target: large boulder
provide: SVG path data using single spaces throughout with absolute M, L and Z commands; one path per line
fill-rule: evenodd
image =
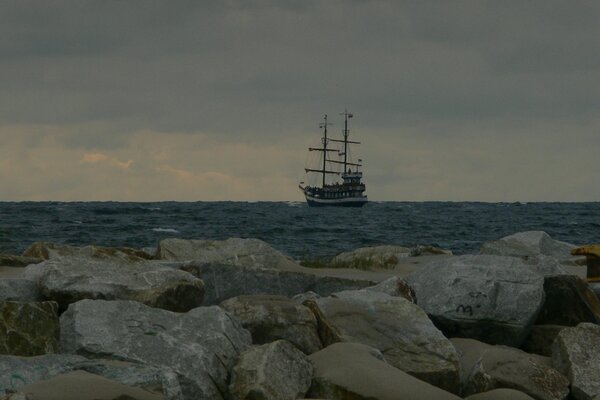
M 113 360 L 97 359 L 91 360 L 78 355 L 66 354 L 50 354 L 41 356 L 30 357 L 0 356 L 0 396 L 5 393 L 17 391 L 26 386 L 63 374 L 73 371 L 86 371 L 121 383 L 125 385 L 160 391 L 168 400 L 179 400 L 183 399 L 177 376 L 173 371 L 168 368 L 138 363 Z
M 582 323 L 577 326 L 566 328 L 560 331 L 553 345 L 552 358 L 552 362 L 555 368 L 556 368 L 568 377 L 571 383 L 571 392 L 574 398 L 578 400 L 589 400 L 600 394 L 600 326 L 592 323 Z
M 0 253 L 0 266 L 19 267 L 23 267 L 31 264 L 35 264 L 43 261 L 43 259 L 35 257 L 31 257 L 21 256 L 3 253 Z
M 35 280 L 14 276 L 15 277 L 0 278 L 0 301 L 10 301 L 33 302 L 43 300 L 38 289 L 37 283 Z
M 522 349 L 527 352 L 549 357 L 552 355 L 552 345 L 558 334 L 562 330 L 566 328 L 566 326 L 560 325 L 553 325 L 550 324 L 546 325 L 534 325 L 531 330 L 527 338 L 523 344 Z
M 319 321 L 321 340 L 325 346 L 338 342 L 357 342 L 379 349 L 390 364 L 418 378 L 449 391 L 457 393 L 460 385 L 458 356 L 453 346 L 433 324 L 421 308 L 405 298 L 392 296 L 374 291 L 357 290 L 336 293 L 334 297 L 321 298 L 304 302 L 315 312 Z
M 555 240 L 550 237 L 546 232 L 540 231 L 527 231 L 513 234 L 497 240 L 487 242 L 482 245 L 480 252 L 481 254 L 522 257 L 544 255 L 552 257 L 563 262 L 570 262 L 578 259 L 571 256 L 570 251 L 577 246 L 568 243 Z
M 395 267 L 400 263 L 402 259 L 424 255 L 452 255 L 451 251 L 432 246 L 423 246 L 421 245 L 410 248 L 396 245 L 382 245 L 360 248 L 350 251 L 340 253 L 331 259 L 330 266 L 340 268 L 351 268 L 367 270 L 376 269 L 390 269 Z
M 562 400 L 567 398 L 569 394 L 569 382 L 566 377 L 548 365 L 541 357 L 529 354 L 517 349 L 501 346 L 494 346 L 484 351 L 468 378 L 465 390 L 466 395 L 487 391 L 499 388 L 509 388 L 521 391 L 538 400 Z
M 543 277 L 532 270 L 518 258 L 510 257 L 478 255 L 454 256 L 433 262 L 414 272 L 405 278 L 415 291 L 419 304 L 447 337 L 464 337 L 476 339 L 493 344 L 502 344 L 519 347 L 529 332 L 542 306 L 544 300 Z
M 582 322 L 600 323 L 600 302 L 595 293 L 591 290 L 586 281 L 579 277 L 572 275 L 556 275 L 554 276 L 546 276 L 544 280 L 545 302 L 536 320 L 536 324 L 545 325 L 557 325 L 574 326 Z
M 6 301 L 8 302 L 0 302 L 0 354 L 7 354 L 29 356 L 51 353 L 58 351 L 59 324 L 57 302 L 39 302 L 27 303 Z
M 251 339 L 249 332 L 242 328 L 239 322 L 219 307 L 198 307 L 184 314 L 176 313 L 149 307 L 137 302 L 131 301 L 82 300 L 69 306 L 68 310 L 61 316 L 61 348 L 63 352 L 79 354 L 94 357 L 107 357 L 119 360 L 133 361 L 169 367 L 176 372 L 183 392 L 186 399 L 204 398 L 221 399 L 226 391 L 229 374 L 240 353 L 250 345 Z
M 223 302 L 220 306 L 240 320 L 243 327 L 249 330 L 252 335 L 253 344 L 263 344 L 272 342 L 279 339 L 284 339 L 290 342 L 306 354 L 310 354 L 321 349 L 322 345 L 317 330 L 317 322 L 316 318 L 309 308 L 299 304 L 284 296 L 268 295 L 249 295 L 233 297 Z
M 83 371 L 73 371 L 68 373 L 55 376 L 47 380 L 39 381 L 21 388 L 20 393 L 24 394 L 27 399 L 60 400 L 114 400 L 118 399 L 137 400 L 162 400 L 167 398 L 160 393 L 126 385 L 100 376 Z
M 112 261 L 75 257 L 48 260 L 41 264 L 27 267 L 26 275 L 37 280 L 40 291 L 45 298 L 58 302 L 61 310 L 66 309 L 68 305 L 82 299 L 135 300 L 150 306 L 180 312 L 184 312 L 202 304 L 204 289 L 203 282 L 190 274 L 153 261 L 118 263 Z
M 232 371 L 231 383 L 229 389 L 233 399 L 238 400 L 252 399 L 277 400 L 297 399 L 303 397 L 309 389 L 313 374 L 313 367 L 311 363 L 301 351 L 285 340 L 279 340 L 274 342 L 251 348 L 242 353 L 237 364 Z
M 373 286 L 366 287 L 365 290 L 385 293 L 391 296 L 399 296 L 404 298 L 414 303 L 417 303 L 416 295 L 414 291 L 407 282 L 403 279 L 397 276 L 393 276 Z
M 465 400 L 534 400 L 532 397 L 520 391 L 512 389 L 501 388 L 475 394 L 465 397 Z
M 348 399 L 359 400 L 418 400 L 425 399 L 448 400 L 457 400 L 461 398 L 418 379 L 390 365 L 382 359 L 381 354 L 375 349 L 365 345 L 354 343 L 337 343 L 309 356 L 315 368 L 313 381 L 308 394 L 311 398 L 317 398 L 335 400 L 344 400 Z
M 35 242 L 23 252 L 23 257 L 29 257 L 46 260 L 51 259 L 67 257 L 84 258 L 101 259 L 125 262 L 135 262 L 153 259 L 153 255 L 143 250 L 124 247 L 104 247 L 89 245 L 90 246 L 79 247 L 49 242 Z
M 156 256 L 158 259 L 174 261 L 186 261 L 193 260 L 199 263 L 213 263 L 252 267 L 283 269 L 295 269 L 300 267 L 290 259 L 263 241 L 258 239 L 231 238 L 224 240 L 189 240 L 173 238 L 163 240 L 159 243 Z
M 299 270 L 282 270 L 278 268 L 272 268 L 226 264 L 222 264 L 191 262 L 187 262 L 180 268 L 203 280 L 205 285 L 204 300 L 203 305 L 210 305 L 218 304 L 229 298 L 241 295 L 267 294 L 291 297 L 295 295 L 311 291 L 324 296 L 347 289 L 357 289 L 375 285 L 376 282 L 368 280 L 316 275 L 309 272 L 307 268 Z

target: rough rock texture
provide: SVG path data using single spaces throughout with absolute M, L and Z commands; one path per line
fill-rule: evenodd
M 219 307 L 198 307 L 184 314 L 180 314 L 149 307 L 137 302 L 126 301 L 83 300 L 69 306 L 68 310 L 61 316 L 61 348 L 63 352 L 147 363 L 169 367 L 177 373 L 179 381 L 186 399 L 205 398 L 220 399 L 225 392 L 229 373 L 241 351 L 245 350 L 251 341 L 249 332 L 242 328 L 239 322 Z
M 558 275 L 556 276 L 545 276 L 544 281 L 545 301 L 536 321 L 538 325 L 546 324 L 574 326 L 582 322 L 587 322 L 600 323 L 600 302 L 595 294 L 589 287 L 586 281 L 579 277 L 571 275 Z
M 189 273 L 161 265 L 155 262 L 118 263 L 105 260 L 96 260 L 88 258 L 70 257 L 50 260 L 32 267 L 27 267 L 28 271 L 35 271 L 39 276 L 38 280 L 40 291 L 45 298 L 58 302 L 62 311 L 70 304 L 83 299 L 102 299 L 111 300 L 116 299 L 135 300 L 150 306 L 167 309 L 172 311 L 183 312 L 198 306 L 202 303 L 204 288 L 203 282 Z
M 36 242 L 23 252 L 23 256 L 41 259 L 52 259 L 66 257 L 105 259 L 126 262 L 135 262 L 153 259 L 153 256 L 142 250 L 124 247 L 101 247 L 90 245 L 91 246 L 78 247 L 59 244 L 51 242 Z
M 473 369 L 485 351 L 493 347 L 493 346 L 474 339 L 464 338 L 451 338 L 450 341 L 456 349 L 459 358 L 460 366 L 461 387 L 464 388 Z
M 54 302 L 37 302 L 27 303 L 6 301 L 8 302 L 0 302 L 0 354 L 6 354 L 30 356 L 57 352 L 58 347 L 59 328 L 58 305 Z
M 239 265 L 211 264 L 191 262 L 185 264 L 182 269 L 189 272 L 203 280 L 205 286 L 204 305 L 211 305 L 218 304 L 229 298 L 241 295 L 260 294 L 270 294 L 291 297 L 297 294 L 313 291 L 321 295 L 326 295 L 346 289 L 358 289 L 376 284 L 376 282 L 365 280 L 320 276 L 298 271 L 290 271 L 271 268 L 249 267 Z
M 22 387 L 19 391 L 32 400 L 40 399 L 47 400 L 157 400 L 166 399 L 162 394 L 135 387 L 128 386 L 118 382 L 93 374 L 83 371 L 73 371 L 68 373 L 55 376 L 47 380 L 41 381 Z
M 23 267 L 31 264 L 35 264 L 43 261 L 43 259 L 34 257 L 29 257 L 14 255 L 10 254 L 0 253 L 0 266 Z
M 422 309 L 406 299 L 372 291 L 358 290 L 336 293 L 334 297 L 322 298 L 305 302 L 313 311 L 319 320 L 319 332 L 324 346 L 337 342 L 357 342 L 379 349 L 390 364 L 418 378 L 449 391 L 458 392 L 460 384 L 458 356 L 453 346 L 432 323 Z
M 566 328 L 560 331 L 553 345 L 552 360 L 553 366 L 566 375 L 569 379 L 571 383 L 571 392 L 574 398 L 578 400 L 588 400 L 600 394 L 600 326 L 595 324 L 587 323 L 582 323 L 577 326 Z
M 415 291 L 419 304 L 427 313 L 438 327 L 449 337 L 464 337 L 477 339 L 493 344 L 504 344 L 518 347 L 523 342 L 530 330 L 544 301 L 543 276 L 531 271 L 519 258 L 481 255 L 454 256 L 433 262 L 407 276 L 406 280 Z
M 465 389 L 466 395 L 487 391 L 498 388 L 507 388 L 516 389 L 525 393 L 536 399 L 543 400 L 559 400 L 566 399 L 569 394 L 569 382 L 566 377 L 542 361 L 539 357 L 530 355 L 520 350 L 501 346 L 494 346 L 484 352 L 472 370 Z
M 129 386 L 134 386 L 162 392 L 168 400 L 182 400 L 183 396 L 175 373 L 168 368 L 129 362 L 101 359 L 89 360 L 81 356 L 66 354 L 52 354 L 48 355 L 31 357 L 0 356 L 0 394 L 19 390 L 23 387 L 42 380 L 46 380 L 58 375 L 77 370 L 85 371 L 102 376 Z
M 393 276 L 381 282 L 376 285 L 365 288 L 365 290 L 374 291 L 385 293 L 391 296 L 397 296 L 402 297 L 414 303 L 417 303 L 416 295 L 414 291 L 407 282 L 403 279 L 397 276 Z
M 335 400 L 373 400 L 413 400 L 432 399 L 441 400 L 460 399 L 454 395 L 413 377 L 381 360 L 381 355 L 377 356 L 377 350 L 365 345 L 354 343 L 337 343 L 309 356 L 315 368 L 314 378 L 307 397 Z
M 527 352 L 549 357 L 552 355 L 552 345 L 558 334 L 563 329 L 567 326 L 557 325 L 534 325 L 529 335 L 523 344 L 522 349 Z
M 22 278 L 15 278 L 11 277 L 11 278 L 0 279 L 0 301 L 11 301 L 32 302 L 42 300 L 41 296 L 38 289 L 36 281 L 34 280 Z
M 253 344 L 264 344 L 280 339 L 284 339 L 290 342 L 306 354 L 310 354 L 321 349 L 322 345 L 317 330 L 317 322 L 316 318 L 309 308 L 299 304 L 284 296 L 266 295 L 250 295 L 234 297 L 225 301 L 220 306 L 240 320 L 243 327 L 251 332 Z
M 334 267 L 341 267 L 361 269 L 385 269 L 394 268 L 404 258 L 425 255 L 452 255 L 451 251 L 432 246 L 419 245 L 411 248 L 394 245 L 383 245 L 379 246 L 375 246 L 360 248 L 351 251 L 340 253 L 333 258 L 330 263 Z
M 306 356 L 290 343 L 284 340 L 279 340 L 262 346 L 253 347 L 241 354 L 239 361 L 232 370 L 231 383 L 229 389 L 233 399 L 239 400 L 252 399 L 277 400 L 297 399 L 303 397 L 309 389 L 313 374 L 313 366 Z
M 172 238 L 163 240 L 159 243 L 156 256 L 159 260 L 184 261 L 193 260 L 199 263 L 213 263 L 253 267 L 271 268 L 280 269 L 297 268 L 298 265 L 263 241 L 251 238 L 246 239 L 238 238 L 231 238 L 224 240 L 189 240 Z
M 526 256 L 544 255 L 553 257 L 560 261 L 572 261 L 576 259 L 570 255 L 570 251 L 577 246 L 552 239 L 546 232 L 540 231 L 527 231 L 513 234 L 494 241 L 487 242 L 482 245 L 480 253 L 483 254 L 521 257 Z
M 503 389 L 495 389 L 485 392 L 474 394 L 465 398 L 465 400 L 533 400 L 532 397 L 518 390 L 502 388 Z

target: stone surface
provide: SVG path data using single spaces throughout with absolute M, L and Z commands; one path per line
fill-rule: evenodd
M 264 344 L 280 339 L 284 339 L 290 342 L 306 354 L 310 354 L 321 349 L 322 345 L 317 332 L 317 322 L 316 318 L 309 308 L 299 304 L 284 296 L 266 295 L 249 295 L 235 297 L 222 302 L 220 306 L 240 320 L 243 327 L 251 332 L 253 344 Z
M 251 238 L 246 239 L 238 238 L 231 238 L 224 240 L 189 240 L 172 238 L 174 239 L 165 239 L 160 242 L 157 249 L 156 257 L 163 260 L 180 261 L 194 260 L 198 263 L 212 263 L 262 268 L 293 269 L 300 267 L 290 259 L 263 241 Z
M 410 257 L 415 257 L 425 255 L 452 255 L 451 251 L 428 245 L 419 245 L 412 248 L 394 245 L 380 245 L 360 248 L 350 251 L 341 253 L 332 258 L 330 262 L 331 266 L 339 268 L 351 268 L 367 270 L 378 269 L 388 269 L 393 268 L 399 264 L 401 260 Z
M 282 270 L 273 268 L 249 267 L 238 265 L 217 264 L 191 262 L 183 264 L 182 269 L 203 280 L 205 286 L 204 305 L 211 305 L 218 304 L 229 298 L 241 295 L 261 294 L 282 295 L 288 297 L 307 292 L 312 291 L 322 295 L 326 295 L 346 289 L 356 289 L 374 285 L 377 282 L 360 279 L 352 279 L 324 276 L 317 276 L 308 272 Z
M 365 288 L 365 290 L 381 292 L 387 294 L 391 296 L 397 296 L 402 297 L 414 303 L 417 303 L 416 295 L 414 291 L 406 281 L 400 277 L 396 276 L 393 276 L 373 286 Z
M 24 394 L 32 400 L 134 400 L 161 400 L 166 398 L 161 394 L 134 387 L 128 386 L 100 376 L 83 371 L 74 371 L 58 375 L 47 380 L 39 381 L 21 388 L 20 392 Z
M 9 278 L 0 279 L 0 301 L 11 301 L 32 302 L 42 300 L 37 284 L 35 280 L 16 277 L 11 277 Z
M 357 400 L 414 400 L 431 399 L 442 400 L 459 399 L 459 397 L 413 377 L 381 360 L 377 350 L 365 345 L 354 343 L 337 343 L 309 356 L 315 368 L 313 381 L 307 397 L 337 400 L 344 400 L 348 399 Z
M 550 256 L 560 261 L 572 261 L 578 259 L 571 256 L 570 251 L 577 246 L 568 243 L 555 240 L 550 237 L 546 232 L 540 231 L 527 231 L 513 234 L 494 241 L 487 242 L 482 245 L 480 253 L 483 254 L 507 256 L 518 256 L 516 257 L 543 255 Z
M 97 359 L 90 360 L 78 355 L 62 354 L 51 354 L 49 355 L 30 357 L 0 356 L 0 394 L 19 390 L 23 387 L 42 380 L 46 380 L 58 375 L 79 370 L 103 376 L 108 379 L 114 380 L 126 385 L 155 390 L 160 390 L 168 400 L 182 400 L 183 398 L 176 374 L 168 368 L 115 360 Z
M 419 304 L 447 337 L 464 337 L 476 339 L 493 344 L 504 344 L 518 347 L 524 341 L 530 330 L 544 301 L 543 277 L 529 269 L 519 258 L 482 255 L 467 255 L 447 258 L 432 262 L 409 275 L 405 279 L 415 291 Z
M 527 352 L 550 357 L 552 354 L 552 345 L 558 334 L 563 329 L 567 326 L 557 325 L 534 325 L 529 335 L 523 344 L 522 349 Z
M 34 257 L 28 257 L 9 254 L 4 253 L 0 253 L 0 266 L 21 267 L 26 266 L 30 264 L 35 264 L 43 261 L 43 259 Z
M 41 294 L 46 298 L 58 302 L 62 311 L 70 304 L 83 299 L 103 299 L 110 300 L 119 299 L 139 301 L 147 305 L 179 312 L 183 312 L 196 307 L 202 304 L 204 286 L 202 281 L 188 273 L 152 261 L 120 263 L 112 261 L 75 257 L 48 260 L 42 264 L 28 267 L 26 273 L 30 273 L 37 277 Z
M 305 302 L 316 314 L 319 321 L 319 333 L 324 346 L 337 342 L 357 342 L 379 349 L 390 364 L 418 378 L 449 391 L 458 392 L 460 384 L 458 356 L 453 346 L 433 324 L 422 310 L 413 303 L 401 297 L 393 297 L 383 293 L 364 290 L 337 292 L 334 297 L 327 297 Z
M 509 388 L 521 391 L 538 400 L 559 400 L 566 399 L 569 394 L 569 382 L 566 377 L 548 365 L 539 357 L 533 356 L 520 350 L 502 346 L 494 346 L 484 351 L 475 365 L 468 379 L 465 389 L 466 396 L 499 388 Z
M 544 280 L 545 302 L 536 320 L 536 324 L 541 325 L 557 325 L 574 326 L 582 322 L 587 322 L 600 323 L 600 302 L 595 294 L 589 287 L 586 281 L 579 277 L 571 275 L 559 275 L 555 276 L 546 276 Z
M 493 346 L 474 339 L 464 338 L 450 338 L 450 341 L 455 348 L 459 358 L 460 368 L 461 386 L 463 390 L 466 385 L 467 381 L 473 369 L 485 351 L 493 347 Z
M 90 245 L 82 247 L 78 247 L 48 242 L 36 242 L 23 252 L 23 256 L 41 259 L 51 259 L 68 257 L 83 258 L 101 259 L 125 262 L 135 262 L 153 259 L 153 255 L 142 250 L 124 247 L 102 247 Z
M 229 374 L 239 355 L 251 342 L 250 333 L 242 328 L 239 322 L 219 307 L 198 307 L 184 314 L 175 313 L 146 306 L 138 302 L 123 301 L 83 300 L 69 306 L 68 310 L 61 316 L 61 348 L 63 352 L 159 365 L 170 368 L 177 374 L 185 399 L 206 398 L 221 399 L 226 390 Z
M 280 400 L 295 399 L 303 397 L 309 389 L 313 374 L 313 366 L 303 353 L 290 343 L 284 340 L 279 340 L 274 342 L 260 346 L 253 347 L 242 353 L 238 362 L 232 371 L 230 390 L 233 399 L 240 400 L 251 399 Z
M 29 303 L 6 301 L 0 303 L 0 354 L 6 354 L 30 356 L 56 352 L 58 348 L 59 327 L 58 306 L 56 302 L 33 302 Z
M 589 400 L 600 394 L 600 326 L 589 323 L 582 323 L 574 327 L 566 328 L 560 331 L 553 345 L 552 354 L 552 362 L 555 368 L 556 368 L 568 377 L 571 383 L 571 392 L 573 397 L 578 400 Z
M 465 398 L 465 400 L 533 400 L 532 397 L 518 390 L 502 388 L 503 389 L 495 389 L 485 392 L 474 394 Z

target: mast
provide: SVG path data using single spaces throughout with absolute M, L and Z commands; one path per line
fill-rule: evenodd
M 323 158 L 322 179 L 322 187 L 325 187 L 326 177 L 326 172 L 327 150 L 327 124 L 328 126 L 327 119 L 327 114 L 325 114 L 324 117 L 324 122 L 320 125 L 324 130 L 324 135 L 322 140 L 323 144 Z

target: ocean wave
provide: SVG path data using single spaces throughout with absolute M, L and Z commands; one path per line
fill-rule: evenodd
M 173 233 L 179 233 L 179 231 L 173 228 L 165 228 L 159 227 L 157 228 L 152 228 L 152 231 L 156 232 Z

